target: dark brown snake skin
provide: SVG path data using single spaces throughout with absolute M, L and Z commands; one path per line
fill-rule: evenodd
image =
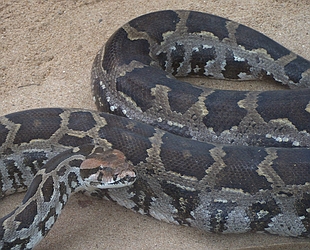
M 27 189 L 33 178 L 42 180 L 29 188 L 22 205 L 22 212 L 15 211 L 1 219 L 0 236 L 1 249 L 30 249 L 47 234 L 67 200 L 71 179 L 60 180 L 68 186 L 59 190 L 56 198 L 50 188 L 43 189 L 43 197 L 31 195 L 39 189 L 38 185 L 45 185 L 44 164 L 48 166 L 73 165 L 67 160 L 72 154 L 84 158 L 92 144 L 104 151 L 112 148 L 121 151 L 137 171 L 137 180 L 133 185 L 118 189 L 101 189 L 98 194 L 133 210 L 167 222 L 196 227 L 206 231 L 225 233 L 238 233 L 262 231 L 285 236 L 309 237 L 310 231 L 310 119 L 310 62 L 292 52 L 260 33 L 238 23 L 213 15 L 191 11 L 161 11 L 139 17 L 122 26 L 108 41 L 105 46 L 97 55 L 92 68 L 92 87 L 98 109 L 125 117 L 93 111 L 57 108 L 31 110 L 10 114 L 0 118 L 0 174 L 1 196 Z M 235 91 L 207 89 L 176 80 L 173 76 L 203 76 L 224 79 L 246 80 L 253 79 L 273 79 L 296 89 L 262 92 Z M 58 171 L 51 171 L 55 178 L 50 184 L 51 188 L 57 186 Z M 43 215 L 40 209 L 42 203 L 49 208 Z M 27 210 L 35 211 L 30 219 L 25 216 Z M 44 169 L 33 177 L 40 168 Z

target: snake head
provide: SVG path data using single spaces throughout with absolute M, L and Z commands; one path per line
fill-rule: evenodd
M 84 181 L 85 186 L 87 191 L 92 191 L 96 189 L 101 189 L 116 188 L 123 187 L 131 185 L 135 182 L 137 176 L 135 171 L 133 165 L 129 163 L 126 159 L 125 155 L 121 151 L 114 149 L 109 150 L 95 153 L 87 157 L 82 163 L 80 167 L 80 172 L 81 176 Z

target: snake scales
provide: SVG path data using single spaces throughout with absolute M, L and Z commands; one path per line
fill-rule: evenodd
M 129 165 L 133 165 L 138 177 L 134 184 L 118 189 L 105 189 L 97 191 L 99 195 L 105 197 L 133 210 L 167 222 L 192 226 L 210 232 L 237 233 L 261 231 L 286 236 L 309 236 L 310 232 L 310 150 L 310 113 L 310 62 L 292 52 L 260 33 L 240 24 L 217 16 L 191 11 L 160 11 L 141 16 L 129 22 L 116 31 L 96 56 L 92 70 L 92 87 L 98 111 L 56 108 L 30 110 L 6 115 L 0 118 L 0 181 L 2 197 L 14 192 L 28 189 L 21 206 L 2 219 L 0 230 L 0 248 L 30 249 L 45 236 L 56 220 L 70 193 L 79 190 L 79 164 L 97 149 L 103 153 L 113 149 L 124 155 Z M 204 76 L 222 79 L 246 80 L 255 79 L 272 79 L 297 89 L 261 92 L 235 91 L 207 89 L 176 80 L 173 76 Z M 72 178 L 70 166 L 76 171 Z M 69 167 L 66 171 L 59 171 L 64 167 Z M 100 111 L 109 112 L 120 116 L 108 114 Z

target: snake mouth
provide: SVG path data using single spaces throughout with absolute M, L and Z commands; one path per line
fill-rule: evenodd
M 136 180 L 136 176 L 128 176 L 128 175 L 123 178 L 115 180 L 107 181 L 93 181 L 89 182 L 90 185 L 95 188 L 102 189 L 116 188 L 120 188 L 132 185 Z
M 116 174 L 111 175 L 110 171 L 102 170 L 102 167 L 98 169 L 100 170 L 95 173 L 90 175 L 84 179 L 84 183 L 86 184 L 86 187 L 90 187 L 92 188 L 99 189 L 118 188 L 132 185 L 136 180 L 137 176 L 135 171 L 131 170 L 126 170 Z

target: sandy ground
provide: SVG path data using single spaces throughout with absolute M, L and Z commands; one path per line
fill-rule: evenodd
M 0 115 L 31 108 L 48 107 L 78 107 L 95 109 L 90 92 L 90 68 L 95 54 L 113 32 L 121 25 L 135 17 L 148 12 L 165 9 L 187 9 L 208 12 L 238 21 L 262 32 L 304 57 L 310 60 L 310 4 L 309 0 L 260 0 L 215 0 L 205 1 L 165 0 L 149 1 L 144 0 L 134 1 L 123 1 L 119 0 L 109 1 L 93 0 L 49 1 L 45 0 L 13 1 L 3 0 L 0 4 Z M 217 235 L 200 232 L 192 228 L 170 225 L 129 211 L 110 202 L 90 198 L 79 194 L 72 198 L 49 234 L 36 249 L 150 249 L 310 249 L 310 240 L 294 239 L 261 234 L 229 235 Z M 2 216 L 12 210 L 23 197 L 19 195 L 15 195 L 1 201 L 0 212 Z M 244 88 L 242 84 L 236 88 Z

